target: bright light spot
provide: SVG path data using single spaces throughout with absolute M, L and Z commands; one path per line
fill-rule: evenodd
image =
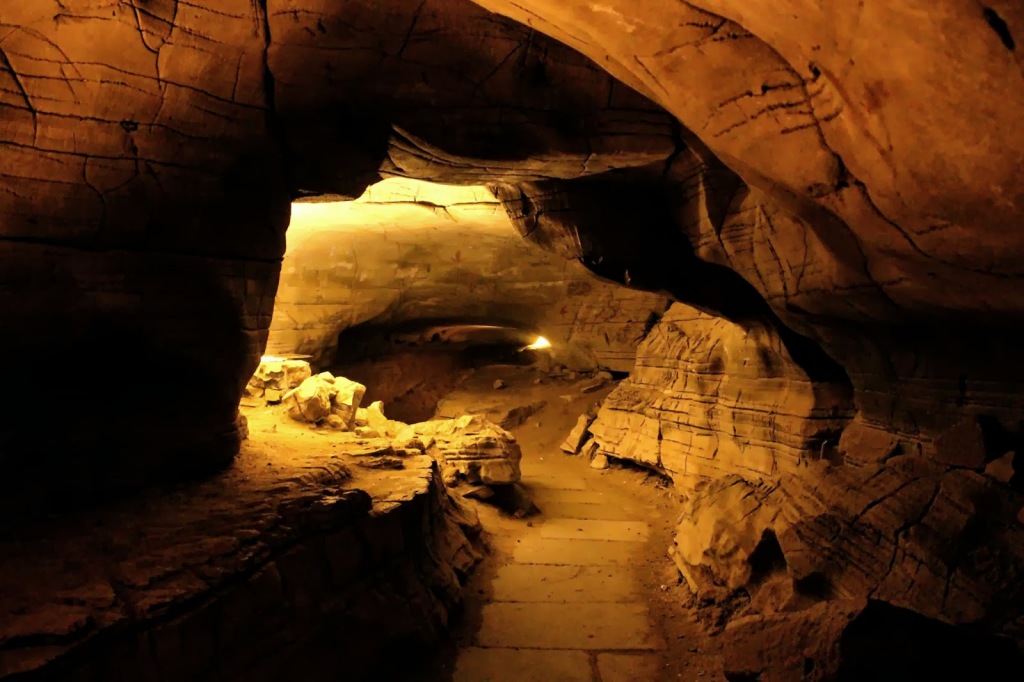
M 532 350 L 537 350 L 550 348 L 552 344 L 546 338 L 542 336 L 538 336 L 536 340 L 531 344 L 525 347 L 525 349 Z
M 285 361 L 285 358 L 276 356 L 269 355 L 265 355 L 261 357 L 261 363 L 277 362 L 281 362 Z

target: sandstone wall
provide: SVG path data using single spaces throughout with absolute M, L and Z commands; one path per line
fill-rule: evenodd
M 798 471 L 828 447 L 834 447 L 853 411 L 852 390 L 849 384 L 814 382 L 795 361 L 773 329 L 763 326 L 745 327 L 677 303 L 670 308 L 640 346 L 634 371 L 603 404 L 591 431 L 607 454 L 639 461 L 665 471 L 685 490 L 692 490 L 698 483 L 737 474 L 752 480 L 769 480 Z
M 572 50 L 465 1 L 330 2 L 315 0 L 234 0 L 131 2 L 43 0 L 0 7 L 0 297 L 0 350 L 14 369 L 0 415 L 0 466 L 6 471 L 0 493 L 9 512 L 90 502 L 113 488 L 131 489 L 143 482 L 208 470 L 231 460 L 241 436 L 235 421 L 238 397 L 266 342 L 292 196 L 315 191 L 357 196 L 383 172 L 459 182 L 504 177 L 574 177 L 668 157 L 673 148 L 670 118 Z M 70 367 L 84 361 L 103 363 L 102 377 L 71 376 Z
M 753 598 L 749 608 L 766 616 L 823 600 L 876 600 L 948 623 L 973 625 L 1021 639 L 1020 611 L 1006 605 L 1019 603 L 1024 542 L 1024 501 L 1019 491 L 1018 431 L 1004 428 L 1017 404 L 1006 393 L 983 393 L 977 385 L 964 386 L 961 400 L 919 356 L 884 383 L 877 375 L 853 374 L 851 382 L 824 381 L 803 369 L 771 328 L 735 324 L 675 303 L 640 346 L 635 372 L 607 398 L 590 430 L 602 453 L 655 467 L 671 476 L 687 501 L 672 554 L 683 575 L 702 599 L 727 603 L 738 589 Z M 769 596 L 755 558 L 768 539 L 778 543 L 788 602 Z M 956 343 L 956 339 L 931 345 L 936 352 Z M 993 373 L 988 388 L 999 390 Z
M 666 296 L 627 289 L 599 279 L 578 262 L 567 261 L 518 237 L 500 203 L 485 188 L 448 188 L 391 180 L 375 186 L 358 202 L 296 204 L 267 349 L 269 354 L 307 354 L 331 363 L 341 331 L 362 324 L 402 327 L 468 323 L 512 326 L 551 340 L 553 357 L 572 366 L 629 371 L 649 319 L 668 308 Z M 345 348 L 340 348 L 339 360 L 345 360 Z

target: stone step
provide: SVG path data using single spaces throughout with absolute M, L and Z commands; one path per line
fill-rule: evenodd
M 610 500 L 609 496 L 601 492 L 590 490 L 576 490 L 558 489 L 541 486 L 526 485 L 530 497 L 540 505 L 553 502 L 558 503 L 583 503 L 587 504 L 615 506 Z
M 660 646 L 656 635 L 653 631 L 647 607 L 640 603 L 572 603 L 568 604 L 496 602 L 484 605 L 482 613 L 482 624 L 477 636 L 477 645 L 487 647 L 560 649 L 599 650 L 656 650 Z
M 534 498 L 544 517 L 599 520 L 636 521 L 640 515 L 636 511 L 624 508 L 620 505 L 616 505 L 608 503 L 591 503 L 550 499 Z
M 569 566 L 526 564 L 510 564 L 499 570 L 492 584 L 494 601 L 511 602 L 622 602 L 637 601 L 639 590 L 631 569 L 624 566 Z
M 582 491 L 586 490 L 586 483 L 584 479 L 561 475 L 547 474 L 529 474 L 523 471 L 523 481 L 531 491 L 555 490 L 567 490 Z
M 647 523 L 632 521 L 592 520 L 549 518 L 540 525 L 541 537 L 551 539 L 582 540 L 597 540 L 623 542 L 634 542 L 641 543 L 646 542 L 649 536 L 649 529 Z
M 517 544 L 513 554 L 514 562 L 524 564 L 540 564 L 582 566 L 629 565 L 635 561 L 637 547 L 633 543 L 578 540 L 569 542 L 559 539 L 544 538 L 538 533 L 523 537 Z
M 600 653 L 597 658 L 598 668 L 601 682 L 645 682 L 665 679 L 664 672 L 664 662 L 658 654 L 640 654 Z
M 593 678 L 589 657 L 586 652 L 571 650 L 551 650 L 472 647 L 459 651 L 452 682 L 591 682 Z

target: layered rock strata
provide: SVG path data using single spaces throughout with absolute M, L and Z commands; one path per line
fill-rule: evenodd
M 1001 455 L 1015 444 L 1010 434 L 968 413 L 936 429 L 925 422 L 913 431 L 899 429 L 892 417 L 880 424 L 854 409 L 852 385 L 812 380 L 769 329 L 745 328 L 676 303 L 641 345 L 635 372 L 608 397 L 590 430 L 604 455 L 635 460 L 670 474 L 687 500 L 672 555 L 684 578 L 701 599 L 723 603 L 742 595 L 755 617 L 802 609 L 821 601 L 870 599 L 944 623 L 1022 638 L 1019 610 L 1008 605 L 1021 603 L 1021 568 L 1024 563 L 1024 527 L 1018 519 L 1024 498 L 1015 487 L 1014 454 Z
M 554 344 L 549 352 L 559 361 L 577 367 L 606 367 L 623 372 L 629 369 L 649 316 L 662 313 L 669 303 L 664 295 L 630 290 L 599 279 L 579 263 L 569 262 L 520 238 L 498 200 L 484 187 L 452 188 L 394 179 L 377 184 L 356 202 L 296 204 L 266 352 L 307 355 L 321 364 L 332 361 L 337 350 L 344 361 L 346 347 L 338 348 L 340 334 L 358 325 L 413 330 L 418 326 L 470 324 L 509 326 L 522 331 L 524 339 L 540 334 Z
M 392 647 L 401 646 L 408 656 L 423 654 L 444 635 L 451 614 L 461 602 L 461 582 L 479 556 L 466 534 L 479 531 L 475 519 L 453 505 L 430 457 L 414 451 L 401 455 L 402 468 L 383 471 L 351 468 L 365 459 L 358 444 L 320 441 L 297 449 L 286 435 L 262 435 L 259 445 L 247 445 L 234 467 L 211 481 L 162 497 L 128 501 L 119 507 L 33 527 L 1 543 L 0 560 L 0 677 L 17 674 L 19 679 L 113 679 L 156 680 L 233 679 L 261 680 L 361 678 L 395 663 Z

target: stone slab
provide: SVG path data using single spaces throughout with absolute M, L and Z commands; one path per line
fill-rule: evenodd
M 517 563 L 587 566 L 616 565 L 629 565 L 635 561 L 636 553 L 636 546 L 629 543 L 601 541 L 577 541 L 567 542 L 563 540 L 544 538 L 538 534 L 524 537 L 517 545 L 512 556 Z
M 663 670 L 664 664 L 660 656 L 656 654 L 635 654 L 603 653 L 598 655 L 598 668 L 601 682 L 653 682 L 664 679 Z
M 631 570 L 621 566 L 571 566 L 528 564 L 510 564 L 500 569 L 492 584 L 495 601 L 514 602 L 619 602 L 637 601 L 638 590 Z
M 646 605 L 638 603 L 573 603 L 569 604 L 496 602 L 484 606 L 482 624 L 477 637 L 477 645 L 494 647 L 598 650 L 656 650 L 658 646 Z
M 625 509 L 620 505 L 608 503 L 593 503 L 569 501 L 554 499 L 544 500 L 541 510 L 545 516 L 553 518 L 634 521 L 641 517 L 637 512 Z
M 603 504 L 612 505 L 607 496 L 600 492 L 589 490 L 570 490 L 554 489 L 541 486 L 533 486 L 527 481 L 528 492 L 539 505 L 552 502 L 595 504 Z
M 542 537 L 551 539 L 590 540 L 622 542 L 645 542 L 649 536 L 648 526 L 645 522 L 601 520 L 565 519 L 551 518 L 543 522 L 539 529 Z
M 492 648 L 471 647 L 460 651 L 456 663 L 453 682 L 551 682 L 556 680 L 566 682 L 591 682 L 592 674 L 588 655 L 584 651 Z
M 547 474 L 534 474 L 532 475 L 524 474 L 524 477 L 531 490 L 574 490 L 579 491 L 586 490 L 586 483 L 584 479 L 570 476 L 559 476 Z

